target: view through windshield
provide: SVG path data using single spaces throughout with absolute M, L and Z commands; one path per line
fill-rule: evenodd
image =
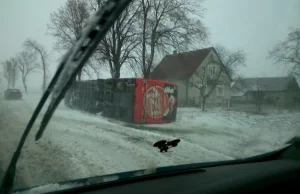
M 98 45 L 93 54 L 81 69 L 56 110 L 42 137 L 35 142 L 35 135 L 41 124 L 46 108 L 42 110 L 26 141 L 16 168 L 15 188 L 23 188 L 76 179 L 144 169 L 186 164 L 240 159 L 261 154 L 281 148 L 292 137 L 299 135 L 300 129 L 300 0 L 257 0 L 134 0 L 123 12 Z M 105 0 L 60 0 L 42 1 L 38 0 L 14 1 L 5 0 L 0 3 L 0 23 L 1 27 L 0 46 L 0 86 L 3 93 L 0 97 L 0 178 L 2 178 L 24 130 L 42 95 L 53 77 L 63 56 L 82 35 L 82 28 L 89 25 L 89 18 L 104 4 Z

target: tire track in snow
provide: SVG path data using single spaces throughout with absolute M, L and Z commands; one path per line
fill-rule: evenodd
M 146 137 L 148 138 L 153 135 L 156 135 L 156 138 L 152 138 L 150 142 L 148 140 L 148 143 L 152 145 L 152 144 L 157 141 L 161 139 L 158 138 L 167 139 L 174 139 L 175 137 L 167 134 L 163 134 L 157 133 L 150 131 L 146 132 L 141 130 L 135 129 L 132 127 L 126 127 L 122 122 L 118 121 L 112 121 L 112 119 L 108 119 L 100 116 L 96 117 L 97 116 L 89 115 L 92 117 L 98 119 L 96 120 L 92 119 L 92 121 L 87 121 L 83 120 L 79 123 L 84 123 L 87 125 L 94 125 L 98 122 L 98 125 L 105 126 L 105 129 L 124 136 L 130 140 L 133 139 L 137 140 Z M 219 152 L 215 152 L 214 150 L 206 149 L 203 146 L 195 144 L 190 141 L 186 142 L 197 147 L 201 150 L 206 150 L 206 152 L 210 152 L 215 154 L 218 159 L 221 156 L 225 157 L 227 160 L 228 158 L 232 159 L 232 157 L 223 154 Z M 71 119 L 75 122 L 80 122 L 77 120 L 73 118 L 69 118 Z M 137 133 L 143 133 L 137 137 L 135 134 Z M 129 136 L 128 130 L 129 131 L 131 131 Z M 185 159 L 188 156 L 184 156 Z M 79 113 L 85 115 L 87 114 Z M 141 142 L 140 140 L 137 142 Z M 215 159 L 210 159 L 213 160 Z
M 188 163 L 192 161 L 194 162 L 209 161 L 221 159 L 232 159 L 232 158 L 206 149 L 198 145 L 188 142 L 182 141 L 180 144 L 184 145 L 174 149 L 174 154 L 173 156 L 164 155 L 160 153 L 156 149 L 152 147 L 153 143 L 161 139 L 174 139 L 174 137 L 164 134 L 160 134 L 151 132 L 147 132 L 135 129 L 129 127 L 121 126 L 119 124 L 108 122 L 103 122 L 103 118 L 99 117 L 99 122 L 79 121 L 82 125 L 86 126 L 89 131 L 94 128 L 96 129 L 92 131 L 96 134 L 98 132 L 105 133 L 109 132 L 109 135 L 105 135 L 106 138 L 111 139 L 110 141 L 116 141 L 112 144 L 119 144 L 124 143 L 127 150 L 135 150 L 140 147 L 143 149 L 138 150 L 133 153 L 146 153 L 144 157 L 158 158 L 159 165 L 164 165 L 179 164 Z M 183 147 L 185 147 L 184 151 L 179 152 L 175 150 L 179 150 Z M 166 161 L 164 162 L 164 158 L 168 158 L 172 163 Z M 201 157 L 193 157 L 197 156 L 197 152 Z M 145 163 L 141 165 L 145 168 Z M 130 141 L 134 138 L 135 142 Z M 152 156 L 154 152 L 156 155 Z M 75 120 L 72 122 L 76 122 Z
M 75 177 L 74 176 L 70 178 L 81 178 L 86 175 L 91 176 L 88 171 L 98 172 L 97 173 L 93 175 L 100 175 L 105 173 L 97 171 L 94 169 L 95 165 L 91 168 L 87 167 L 86 169 L 85 166 L 89 166 L 88 160 L 80 159 L 82 158 L 84 154 L 83 155 L 76 153 L 78 150 L 72 150 L 70 149 L 65 151 L 72 153 L 70 157 L 62 157 L 58 155 L 54 156 L 55 157 L 62 161 L 58 161 L 57 165 L 65 164 L 69 164 L 70 165 L 69 169 L 71 167 L 72 162 L 74 162 L 76 167 L 80 163 L 81 163 L 80 167 L 72 171 L 74 172 L 78 172 L 79 176 Z M 108 167 L 110 169 L 115 169 L 114 172 L 116 172 L 120 171 L 120 169 L 116 163 L 113 162 L 119 160 L 122 160 L 122 158 L 117 159 L 115 158 L 113 159 L 107 158 L 108 154 L 106 156 L 106 161 L 103 162 L 102 166 Z M 29 107 L 26 103 L 23 109 L 22 107 L 23 112 L 18 112 L 18 116 L 14 116 L 18 120 L 20 116 L 22 116 L 26 115 L 30 116 L 29 112 L 33 111 L 33 109 Z M 55 138 L 53 140 L 52 136 L 47 135 L 49 134 L 45 134 L 45 135 L 40 142 L 43 143 L 43 142 L 47 142 L 46 139 L 52 140 L 54 142 Z M 44 173 L 46 173 L 42 175 L 49 177 L 49 179 L 53 178 L 58 176 L 52 174 L 48 176 L 47 173 L 43 172 Z M 66 138 L 59 142 L 55 142 L 59 145 L 64 141 L 65 141 L 69 140 L 64 136 L 62 137 Z M 55 126 L 54 124 L 54 127 L 59 128 L 61 124 L 61 123 L 66 122 L 66 120 L 62 120 L 64 121 L 59 123 Z M 45 181 L 35 181 L 35 184 L 41 184 L 45 183 Z M 48 126 L 47 132 L 51 132 L 56 130 L 54 129 L 50 129 Z M 57 177 L 59 178 L 55 180 L 59 180 L 66 179 L 63 177 Z M 81 146 L 79 150 L 83 150 L 81 145 L 77 142 L 77 146 Z M 123 169 L 126 170 L 133 170 L 137 168 L 135 167 L 136 168 L 128 169 Z M 64 174 L 64 170 L 61 170 L 60 174 Z M 68 158 L 72 159 L 73 161 L 68 162 Z M 53 169 L 53 166 L 51 166 L 47 169 Z M 110 155 L 113 155 L 114 152 L 110 152 Z M 116 145 L 118 144 L 117 140 L 114 144 Z M 108 164 L 113 164 L 110 168 Z M 17 104 L 16 106 L 21 107 L 19 102 L 18 106 Z M 113 173 L 112 171 L 108 170 L 109 173 Z M 30 133 L 33 133 L 37 130 L 34 130 Z M 90 152 L 91 151 L 86 151 L 85 154 Z M 47 146 L 52 147 L 54 146 L 49 144 L 50 145 Z M 23 172 L 27 170 L 25 169 L 24 168 Z M 49 157 L 51 158 L 51 156 L 49 153 Z M 34 163 L 37 161 L 31 161 Z M 28 187 L 31 184 L 27 184 Z M 28 117 L 24 120 L 29 119 Z M 58 132 L 56 135 L 59 136 Z M 69 124 L 67 124 L 71 127 L 69 122 Z M 75 146 L 72 148 L 76 148 L 76 146 Z M 64 150 L 62 146 L 61 148 L 63 150 Z M 40 118 L 37 122 L 39 122 Z M 75 126 L 75 128 L 77 127 L 79 126 Z M 68 172 L 67 175 L 69 175 Z M 23 174 L 25 173 L 20 173 Z M 39 174 L 41 173 L 36 173 Z M 70 176 L 65 176 L 68 177 Z
M 154 126 L 149 127 L 144 125 L 131 124 L 125 123 L 121 121 L 117 121 L 112 119 L 107 119 L 114 124 L 122 126 L 128 129 L 128 130 L 132 130 L 136 133 L 139 133 L 138 132 L 151 134 L 161 138 L 162 139 L 154 139 L 154 141 L 152 141 L 152 144 L 159 140 L 163 139 L 170 140 L 176 139 L 178 138 L 182 140 L 180 144 L 182 144 L 182 142 L 188 143 L 190 148 L 191 147 L 195 147 L 201 150 L 205 150 L 207 153 L 211 153 L 217 156 L 221 156 L 223 160 L 226 159 L 232 159 L 236 158 L 231 155 L 220 152 L 217 150 L 212 149 L 207 147 L 202 144 L 195 143 L 193 140 L 185 136 L 183 132 L 177 129 L 169 128 L 161 127 L 163 128 L 157 127 L 152 127 Z M 207 131 L 206 135 L 217 134 L 222 134 L 217 132 L 207 130 Z M 186 132 L 186 130 L 184 131 L 190 135 L 192 135 L 199 134 L 192 130 Z M 122 132 L 115 130 L 114 131 L 121 134 L 122 134 Z M 199 133 L 203 135 L 203 132 Z M 188 132 L 192 132 L 191 134 Z
M 153 156 L 154 148 L 145 143 L 146 146 L 141 147 L 134 142 L 129 141 L 125 137 L 130 137 L 123 133 L 115 133 L 112 129 L 111 131 L 112 126 L 108 125 L 104 125 L 98 126 L 94 124 L 89 123 L 85 123 L 80 122 L 82 126 L 86 126 L 80 129 L 82 134 L 83 134 L 90 139 L 94 138 L 96 142 L 97 140 L 100 146 L 104 146 L 110 151 L 108 155 L 114 156 L 116 153 L 120 153 L 124 152 L 130 159 L 137 164 L 136 167 L 144 168 L 147 167 L 151 158 L 157 158 L 157 155 Z M 75 123 L 77 124 L 77 129 L 73 128 L 72 132 L 72 134 L 78 133 L 78 129 L 79 123 Z M 123 160 L 123 158 L 118 158 L 119 162 Z M 170 164 L 170 161 L 166 161 L 164 162 Z M 116 160 L 115 156 L 112 161 Z
M 135 129 L 106 121 L 104 117 L 96 117 L 70 110 L 58 108 L 48 126 L 42 139 L 35 146 L 33 136 L 40 122 L 40 117 L 34 128 L 28 141 L 32 141 L 28 147 L 28 153 L 23 154 L 29 158 L 24 158 L 24 161 L 29 161 L 34 163 L 38 163 L 39 170 L 35 172 L 32 166 L 20 161 L 20 165 L 28 165 L 28 171 L 22 169 L 21 175 L 28 176 L 30 171 L 33 178 L 30 182 L 36 184 L 41 184 L 58 181 L 117 172 L 157 166 L 163 166 L 187 163 L 212 161 L 216 160 L 233 159 L 228 156 L 206 149 L 202 146 L 189 141 L 183 140 L 178 147 L 173 149 L 168 153 L 161 153 L 151 145 L 159 139 L 174 139 L 175 136 L 154 132 Z M 27 122 L 34 108 L 25 101 L 21 101 L 11 106 L 22 110 L 15 113 L 17 119 Z M 36 180 L 40 176 L 46 176 L 45 180 Z M 47 165 L 43 166 L 44 161 Z M 33 150 L 34 146 L 38 147 Z
M 16 178 L 14 186 L 15 188 L 19 188 L 43 184 L 49 183 L 55 181 L 60 181 L 72 179 L 72 174 L 62 172 L 58 167 L 59 159 L 64 158 L 66 165 L 60 166 L 66 168 L 70 163 L 68 160 L 68 153 L 62 152 L 57 146 L 52 144 L 45 136 L 42 141 L 36 142 L 34 140 L 34 132 L 38 130 L 35 124 L 25 143 L 19 160 L 17 164 Z M 4 156 L 3 165 L 7 166 L 9 161 L 26 126 L 33 110 L 34 109 L 22 101 L 0 101 L 0 111 L 1 117 L 0 121 L 5 123 L 5 128 L 1 128 L 1 134 L 0 151 L 3 152 L 2 156 Z
M 139 130 L 155 131 L 156 133 L 165 135 L 169 133 L 171 134 L 172 138 L 172 139 L 179 138 L 184 141 L 194 146 L 196 146 L 200 149 L 204 149 L 217 155 L 223 156 L 225 160 L 226 159 L 235 159 L 236 157 L 231 154 L 220 152 L 219 149 L 212 149 L 212 147 L 207 146 L 199 141 L 199 143 L 194 140 L 195 139 L 199 138 L 200 140 L 199 136 L 205 136 L 220 135 L 223 133 L 219 133 L 214 131 L 205 130 L 205 132 L 201 131 L 202 132 L 196 132 L 193 130 L 189 130 L 192 132 L 187 131 L 186 133 L 181 132 L 183 131 L 177 132 L 175 128 L 175 130 L 169 127 L 170 131 L 166 130 L 166 127 L 161 133 L 161 128 L 157 127 L 137 126 L 131 126 L 134 127 Z M 194 137 L 194 139 L 189 137 L 190 136 Z
M 210 153 L 214 155 L 219 158 L 218 156 L 224 157 L 221 159 L 232 159 L 234 158 L 230 156 L 205 147 L 196 143 L 193 141 L 185 137 L 182 137 L 182 135 L 179 131 L 179 134 L 175 133 L 170 134 L 163 132 L 160 131 L 161 128 L 157 128 L 154 132 L 153 127 L 140 126 L 142 125 L 129 124 L 119 121 L 114 121 L 116 120 L 109 119 L 110 121 L 119 126 L 123 126 L 123 129 L 133 131 L 133 132 L 129 134 L 134 134 L 138 133 L 142 134 L 147 137 L 152 136 L 150 135 L 160 138 L 160 139 L 153 139 L 152 144 L 159 140 L 163 139 L 170 140 L 176 139 L 179 138 L 182 140 L 180 144 L 185 143 L 187 143 L 188 147 L 192 148 L 195 147 L 196 149 L 205 150 L 205 152 Z M 114 130 L 115 132 L 120 133 L 119 130 Z

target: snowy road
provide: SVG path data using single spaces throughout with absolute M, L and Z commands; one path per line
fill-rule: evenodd
M 288 139 L 296 134 L 299 129 L 300 113 L 285 113 L 266 116 L 253 115 L 231 112 L 201 112 L 197 109 L 178 109 L 178 122 L 164 125 L 130 126 L 121 122 L 114 123 L 105 118 L 70 110 L 63 105 L 60 105 L 41 140 L 34 142 L 34 135 L 37 130 L 41 117 L 35 125 L 26 143 L 17 167 L 17 174 L 16 187 L 39 185 L 54 182 L 131 170 L 159 166 L 163 166 L 199 162 L 234 159 L 262 153 L 278 148 Z M 21 101 L 5 101 L 0 98 L 0 122 L 1 126 L 0 133 L 0 164 L 2 168 L 6 167 L 23 130 L 35 107 L 38 99 L 36 96 L 30 96 Z M 173 139 L 176 138 L 182 139 L 179 146 L 166 153 L 161 153 L 152 147 L 153 143 L 162 139 Z

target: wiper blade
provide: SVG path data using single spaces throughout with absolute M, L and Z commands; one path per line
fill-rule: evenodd
M 35 121 L 48 98 L 52 92 L 53 95 L 45 115 L 44 116 L 40 127 L 36 135 L 36 140 L 38 140 L 42 135 L 55 110 L 58 105 L 80 70 L 96 48 L 98 44 L 115 21 L 123 11 L 131 2 L 133 0 L 109 0 L 103 5 L 89 21 L 86 26 L 82 31 L 81 36 L 67 53 L 60 64 L 59 67 L 45 92 L 42 97 L 23 133 L 16 150 L 14 153 L 0 185 L 0 194 L 12 193 L 12 191 L 15 174 L 16 164 L 21 153 L 22 148 L 29 133 Z
M 54 88 L 51 101 L 41 123 L 41 125 L 36 135 L 35 139 L 38 140 L 40 139 L 44 131 L 54 112 L 57 107 L 80 70 L 96 48 L 99 43 L 116 20 L 125 8 L 129 5 L 132 0 L 114 0 L 112 1 L 107 1 L 102 7 L 94 16 L 83 30 L 81 36 L 74 46 L 71 54 L 67 62 L 65 67 L 62 71 L 57 81 L 57 87 Z
M 13 183 L 15 175 L 16 165 L 17 162 L 21 153 L 22 148 L 29 133 L 33 125 L 41 110 L 50 94 L 53 89 L 58 77 L 59 76 L 55 75 L 48 86 L 37 106 L 26 127 L 22 135 L 17 148 L 13 155 L 8 167 L 2 179 L 0 187 L 0 194 L 4 194 L 13 192 L 12 191 Z M 64 67 L 65 63 L 63 59 L 57 70 L 57 72 L 61 72 Z M 67 58 L 70 52 L 69 52 L 65 55 L 64 59 L 66 58 Z

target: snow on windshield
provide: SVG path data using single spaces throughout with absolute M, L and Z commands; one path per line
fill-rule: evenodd
M 145 169 L 147 171 L 137 172 L 137 176 L 158 172 L 157 167 L 196 163 L 239 159 L 265 153 L 283 147 L 289 139 L 299 134 L 300 118 L 299 55 L 296 51 L 300 41 L 299 10 L 300 1 L 273 2 L 271 7 L 267 1 L 252 1 L 247 3 L 237 0 L 227 2 L 217 1 L 151 0 L 147 1 L 134 1 L 125 11 L 100 43 L 92 56 L 81 70 L 55 112 L 42 138 L 36 142 L 34 138 L 45 112 L 43 108 L 25 144 L 18 164 L 14 185 L 15 189 L 37 186 L 31 192 L 44 192 L 53 189 L 66 188 L 70 186 L 56 184 L 60 182 L 103 175 L 114 174 L 103 181 L 113 181 L 120 178 L 116 173 Z M 57 68 L 63 53 L 73 47 L 76 40 L 82 38 L 81 29 L 91 27 L 91 17 L 101 5 L 102 1 L 90 0 L 39 1 L 33 0 L 31 4 L 22 3 L 22 11 L 14 2 L 6 0 L 0 3 L 0 13 L 7 18 L 0 21 L 2 34 L 0 48 L 1 67 L 0 86 L 2 93 L 0 100 L 0 179 L 4 173 L 26 125 Z M 22 99 L 8 99 L 7 89 L 21 91 Z M 64 72 L 70 73 L 76 66 L 69 66 Z M 60 84 L 68 78 L 69 74 L 59 78 Z M 53 98 L 59 94 L 61 87 L 56 87 Z M 19 28 L 25 24 L 26 28 L 21 32 Z M 157 141 L 160 146 L 153 147 Z

